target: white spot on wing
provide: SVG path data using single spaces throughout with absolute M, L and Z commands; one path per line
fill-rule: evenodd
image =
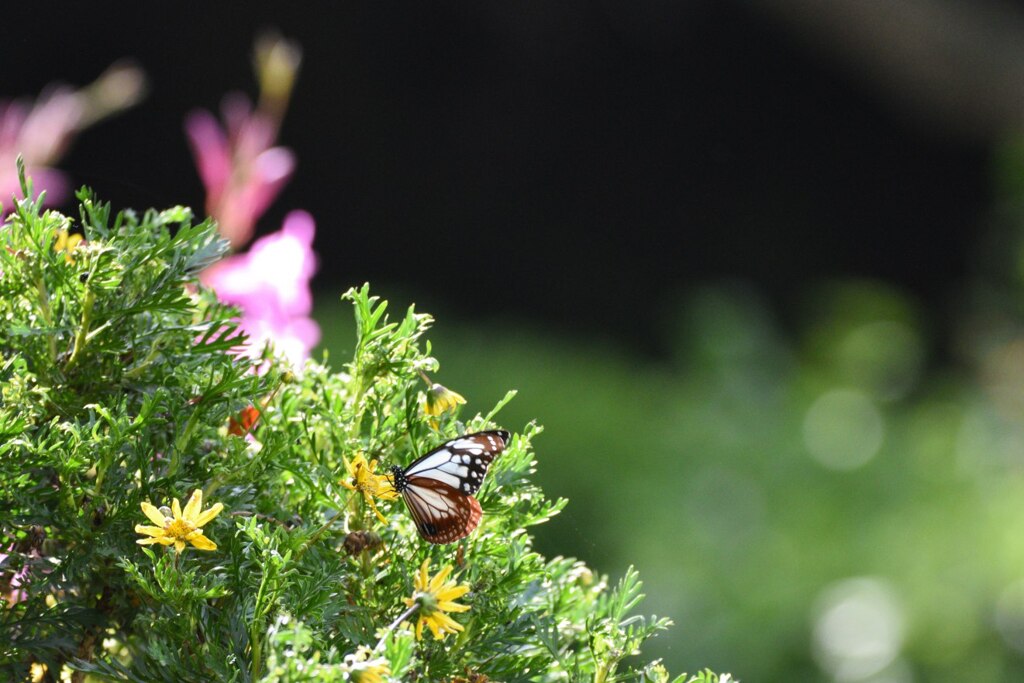
M 422 475 L 441 482 L 442 482 L 453 488 L 457 489 L 461 486 L 462 478 L 442 469 L 436 469 L 431 471 L 426 475 Z
M 434 452 L 429 454 L 409 468 L 405 473 L 407 475 L 414 475 L 439 466 L 451 460 L 453 454 L 446 448 L 442 448 Z
M 466 465 L 463 465 L 452 462 L 448 462 L 441 465 L 436 468 L 436 471 L 438 471 L 453 475 L 462 479 L 468 475 L 469 469 Z M 432 476 L 433 472 L 430 473 Z
M 449 444 L 452 449 L 463 450 L 474 455 L 480 455 L 483 453 L 483 449 L 478 442 L 472 439 L 461 438 L 454 441 Z

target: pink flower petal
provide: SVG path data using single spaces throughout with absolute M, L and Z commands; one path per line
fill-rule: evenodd
M 80 97 L 68 87 L 57 87 L 41 96 L 34 107 L 30 110 L 21 127 L 18 138 L 19 151 L 27 161 L 42 165 L 52 164 L 63 155 L 72 135 L 78 128 L 82 118 L 84 107 Z
M 283 147 L 274 147 L 260 153 L 253 162 L 250 183 L 252 191 L 249 197 L 249 204 L 254 218 L 263 214 L 267 208 L 277 196 L 290 179 L 296 165 L 295 156 L 291 150 Z
M 216 120 L 210 113 L 202 110 L 192 111 L 186 118 L 185 128 L 197 169 L 209 197 L 219 198 L 224 191 L 230 178 L 232 170 L 231 155 L 226 137 Z
M 202 281 L 214 289 L 221 300 L 239 307 L 242 312 L 240 326 L 250 337 L 248 356 L 258 357 L 265 343 L 271 342 L 278 351 L 294 362 L 303 361 L 321 337 L 319 327 L 309 317 L 312 307 L 310 281 L 317 267 L 312 245 L 315 234 L 315 223 L 311 215 L 303 211 L 293 211 L 286 216 L 281 230 L 256 240 L 248 252 L 231 256 L 202 273 Z

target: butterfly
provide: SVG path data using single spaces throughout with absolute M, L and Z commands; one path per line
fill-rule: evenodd
M 424 455 L 405 468 L 396 465 L 391 468 L 394 489 L 401 494 L 421 536 L 430 543 L 449 544 L 465 537 L 477 527 L 482 515 L 480 504 L 472 494 L 477 492 L 493 459 L 505 449 L 510 437 L 509 431 L 501 430 L 489 430 L 466 435 L 448 441 Z

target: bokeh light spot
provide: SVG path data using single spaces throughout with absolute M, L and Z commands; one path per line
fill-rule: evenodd
M 902 648 L 905 628 L 904 617 L 893 589 L 881 579 L 870 577 L 859 577 L 841 581 L 826 588 L 818 600 L 813 630 L 815 656 L 820 666 L 831 674 L 835 680 L 844 682 L 861 681 L 875 677 L 895 664 Z
M 885 430 L 882 416 L 872 402 L 863 392 L 843 389 L 830 391 L 817 398 L 806 414 L 803 427 L 805 445 L 813 457 L 826 467 L 838 470 L 853 470 L 865 464 L 876 455 L 882 444 Z

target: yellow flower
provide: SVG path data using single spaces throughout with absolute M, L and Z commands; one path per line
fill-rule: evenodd
M 387 524 L 387 520 L 380 512 L 375 504 L 374 498 L 379 498 L 383 500 L 395 500 L 399 495 L 386 475 L 376 474 L 377 460 L 366 461 L 365 457 L 361 454 L 357 454 L 351 462 L 345 457 L 345 466 L 351 480 L 341 481 L 342 486 L 350 490 L 362 493 L 365 503 L 370 507 L 382 524 Z
M 371 659 L 372 651 L 364 646 L 360 646 L 355 654 L 346 656 L 344 661 L 351 680 L 357 683 L 383 683 L 383 676 L 390 676 L 391 672 L 388 660 L 381 657 Z
M 425 414 L 432 416 L 430 422 L 433 428 L 437 429 L 439 424 L 437 417 L 447 412 L 454 410 L 458 406 L 466 403 L 465 398 L 459 394 L 438 383 L 434 383 L 427 391 L 423 404 L 423 410 Z
M 202 489 L 196 489 L 186 505 L 183 512 L 177 499 L 172 499 L 172 508 L 169 512 L 165 508 L 159 509 L 147 502 L 141 502 L 142 512 L 157 526 L 136 525 L 135 531 L 151 538 L 138 539 L 137 543 L 144 545 L 157 544 L 168 546 L 173 544 L 178 554 L 184 549 L 187 542 L 201 550 L 216 550 L 216 544 L 202 534 L 202 528 L 222 511 L 223 505 L 219 502 L 202 513 Z
M 448 565 L 431 579 L 428 575 L 429 560 L 424 560 L 414 581 L 415 592 L 412 598 L 404 598 L 407 607 L 418 606 L 419 616 L 416 627 L 416 639 L 421 640 L 424 623 L 428 626 L 436 639 L 441 640 L 449 633 L 454 633 L 464 630 L 463 626 L 448 616 L 445 612 L 464 612 L 470 610 L 469 606 L 452 602 L 469 591 L 469 585 L 458 585 L 453 581 L 446 581 L 453 567 Z
M 54 245 L 54 250 L 58 252 L 65 252 L 65 258 L 67 263 L 72 263 L 73 259 L 71 253 L 84 239 L 83 235 L 79 234 L 70 234 L 66 228 L 62 228 L 56 232 L 56 241 Z

